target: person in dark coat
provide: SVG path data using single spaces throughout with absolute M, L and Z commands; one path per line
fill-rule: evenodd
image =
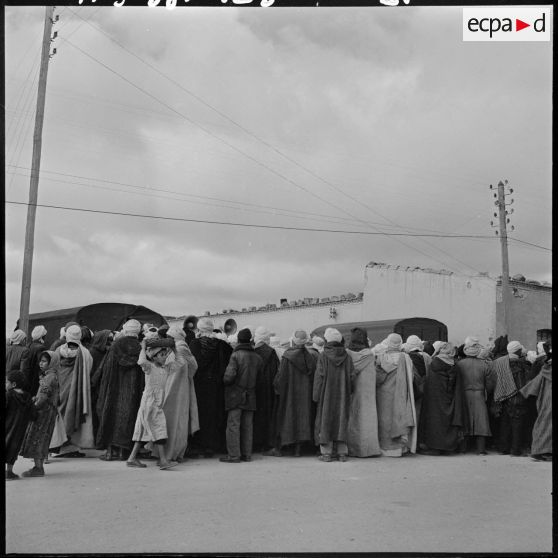
M 257 409 L 254 415 L 254 424 L 253 445 L 254 449 L 264 452 L 275 445 L 276 433 L 276 415 L 277 411 L 275 397 L 276 397 L 273 383 L 277 374 L 279 366 L 279 359 L 276 352 L 269 344 L 271 336 L 271 332 L 263 327 L 257 327 L 254 334 L 255 351 L 264 363 L 262 380 L 259 384 L 259 388 L 256 395 L 257 401 Z
M 220 458 L 220 462 L 237 463 L 241 461 L 251 461 L 253 432 L 253 417 L 257 407 L 256 395 L 257 387 L 262 381 L 264 362 L 255 352 L 251 342 L 252 335 L 249 329 L 241 329 L 238 334 L 238 343 L 234 350 L 224 374 L 223 381 L 225 385 L 225 409 L 228 413 L 227 418 L 226 439 L 228 456 Z
M 132 447 L 132 439 L 135 423 L 145 384 L 144 372 L 138 363 L 141 347 L 138 336 L 142 326 L 135 318 L 126 322 L 123 327 L 123 334 L 111 346 L 106 356 L 102 362 L 98 384 L 98 396 L 96 408 L 99 423 L 95 441 L 96 449 L 106 449 L 106 453 L 100 456 L 100 459 L 109 461 L 117 457 L 124 460 Z
M 494 375 L 490 361 L 477 358 L 483 348 L 476 337 L 468 337 L 463 346 L 464 358 L 457 363 L 457 382 L 456 389 L 457 405 L 462 405 L 464 412 L 464 435 L 470 437 L 475 438 L 477 455 L 486 455 L 486 438 L 491 436 L 486 395 L 494 391 Z M 466 440 L 462 448 L 466 450 Z
M 456 406 L 455 389 L 456 385 L 455 348 L 451 343 L 443 343 L 433 356 L 428 374 L 425 381 L 422 409 L 419 421 L 419 438 L 428 448 L 420 452 L 429 455 L 437 455 L 451 453 L 457 449 L 462 426 L 461 405 Z
M 24 372 L 26 362 L 29 356 L 29 350 L 26 346 L 26 333 L 19 329 L 10 334 L 9 343 L 6 348 L 6 364 L 5 362 L 6 371 L 19 370 Z
M 340 461 L 348 460 L 347 432 L 350 410 L 350 399 L 355 373 L 353 362 L 343 345 L 343 337 L 339 331 L 329 327 L 324 334 L 326 342 L 323 353 L 319 356 L 313 384 L 313 399 L 317 404 L 317 411 L 315 423 L 315 440 L 320 446 L 320 460 L 330 462 L 334 453 L 334 444 Z
M 95 437 L 98 430 L 99 420 L 96 409 L 99 392 L 99 386 L 102 370 L 102 363 L 114 339 L 114 335 L 111 330 L 104 329 L 95 333 L 90 345 L 89 350 L 93 360 L 91 376 L 91 397 L 92 407 L 94 411 L 93 416 L 93 429 Z
M 187 454 L 191 457 L 196 457 L 201 454 L 208 458 L 221 451 L 224 445 L 225 429 L 224 387 L 223 376 L 233 350 L 228 343 L 215 337 L 213 321 L 208 318 L 201 318 L 197 324 L 200 336 L 189 343 L 190 349 L 198 365 L 198 369 L 194 379 L 195 390 L 198 404 L 199 430 L 192 437 L 192 451 Z
M 499 426 L 498 449 L 500 454 L 516 456 L 521 456 L 523 452 L 524 421 L 527 414 L 527 403 L 525 399 L 519 392 L 530 380 L 530 365 L 523 356 L 524 348 L 518 341 L 511 341 L 507 346 L 507 355 L 501 357 L 494 361 L 494 368 L 496 373 L 495 402 L 498 406 L 497 411 L 500 418 Z
M 34 407 L 32 396 L 24 389 L 26 382 L 24 373 L 19 370 L 10 370 L 6 376 L 6 391 L 5 398 L 6 402 L 5 413 L 5 446 L 6 480 L 14 480 L 20 477 L 13 472 L 13 467 L 19 454 L 26 431 L 30 421 L 34 418 Z
M 40 355 L 46 350 L 44 339 L 47 333 L 46 327 L 39 325 L 32 330 L 31 336 L 32 341 L 28 348 L 30 349 L 27 357 L 24 361 L 23 368 L 23 372 L 25 373 L 27 385 L 27 389 L 31 395 L 35 395 L 39 388 L 39 379 L 41 375 L 41 370 L 39 364 Z
M 277 432 L 279 440 L 278 447 L 268 455 L 281 456 L 281 446 L 286 446 L 294 444 L 294 456 L 300 456 L 301 446 L 304 442 L 312 441 L 313 421 L 313 382 L 317 358 L 305 346 L 308 340 L 307 332 L 301 330 L 296 330 L 291 339 L 292 346 L 285 351 L 281 360 L 280 368 L 274 383 L 278 395 Z

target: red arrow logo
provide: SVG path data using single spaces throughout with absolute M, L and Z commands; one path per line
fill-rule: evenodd
M 530 24 L 527 23 L 521 20 L 516 18 L 516 31 L 519 31 L 526 28 L 526 27 L 530 27 Z

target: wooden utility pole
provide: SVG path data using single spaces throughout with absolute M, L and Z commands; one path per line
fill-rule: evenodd
M 506 195 L 514 192 L 511 188 L 507 194 L 504 189 L 507 185 L 507 179 L 505 182 L 499 181 L 497 190 L 494 194 L 496 199 L 495 204 L 498 208 L 498 214 L 494 213 L 494 217 L 498 216 L 499 222 L 499 230 L 495 231 L 500 238 L 502 266 L 502 277 L 501 281 L 502 295 L 502 322 L 504 331 L 500 333 L 507 336 L 510 332 L 510 308 L 511 294 L 509 282 L 509 266 L 508 247 L 507 226 L 510 221 L 508 215 L 514 212 L 512 208 L 509 212 L 506 207 L 514 202 L 512 198 L 509 204 L 506 204 Z M 489 189 L 493 189 L 492 184 Z M 490 223 L 494 226 L 494 222 Z
M 45 18 L 39 79 L 34 133 L 31 172 L 25 241 L 20 310 L 19 328 L 28 333 L 30 297 L 31 286 L 35 223 L 41 155 L 42 137 L 48 66 L 50 55 L 51 32 L 53 23 L 54 6 L 46 6 L 45 11 Z

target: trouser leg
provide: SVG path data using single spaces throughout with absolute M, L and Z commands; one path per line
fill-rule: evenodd
M 337 449 L 337 454 L 340 455 L 347 455 L 348 453 L 348 448 L 346 442 L 341 441 L 337 441 L 336 443 Z
M 326 455 L 327 454 L 331 455 L 333 450 L 333 442 L 331 442 L 324 444 L 320 444 L 320 451 L 322 455 Z
M 498 452 L 509 452 L 511 447 L 511 419 L 509 415 L 506 407 L 504 407 L 500 418 L 499 430 L 498 443 Z
M 477 436 L 476 439 L 476 443 L 477 453 L 480 454 L 484 454 L 486 451 L 486 437 L 484 436 Z
M 241 452 L 243 456 L 249 457 L 252 455 L 253 437 L 253 423 L 254 411 L 242 410 L 241 416 L 240 431 L 240 438 Z
M 228 411 L 226 431 L 226 441 L 228 456 L 234 458 L 240 458 L 240 426 L 242 410 L 240 409 L 233 409 Z
M 521 455 L 523 447 L 523 439 L 524 419 L 523 415 L 519 417 L 512 417 L 510 421 L 511 423 L 511 453 L 515 455 Z

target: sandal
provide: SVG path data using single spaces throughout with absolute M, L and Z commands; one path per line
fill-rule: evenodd
M 161 470 L 165 470 L 169 469 L 178 465 L 179 464 L 175 461 L 170 461 L 168 464 L 164 465 L 160 465 L 159 468 Z
M 134 459 L 136 460 L 126 462 L 127 467 L 144 468 L 145 468 L 148 466 L 137 459 Z

